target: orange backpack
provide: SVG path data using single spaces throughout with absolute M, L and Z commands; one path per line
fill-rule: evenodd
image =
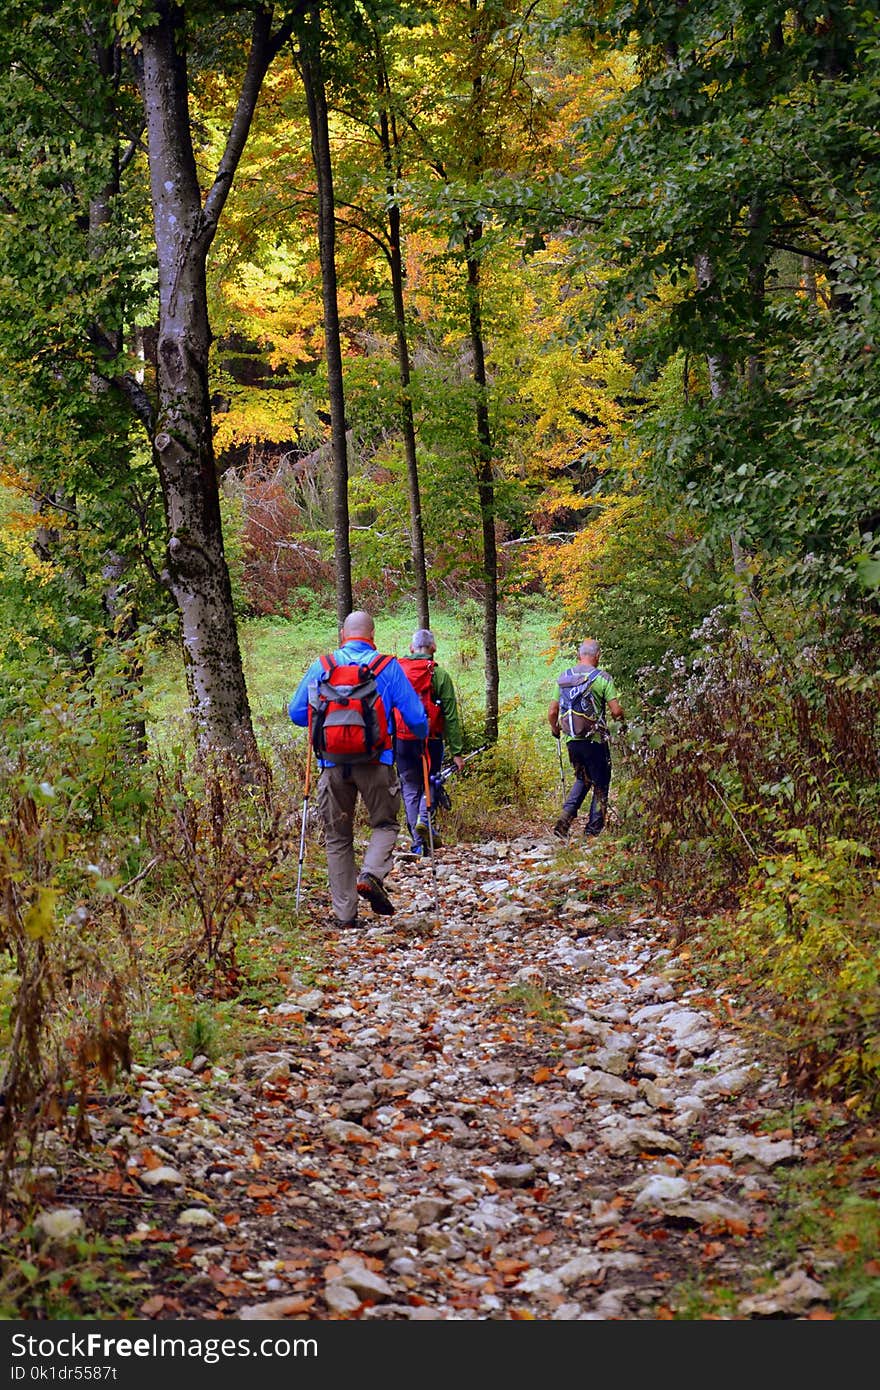
M 432 687 L 433 676 L 436 664 L 432 658 L 421 656 L 408 656 L 399 658 L 400 663 L 411 684 L 420 698 L 425 709 L 429 724 L 428 737 L 435 738 L 442 737 L 445 725 L 441 704 L 434 698 Z M 395 710 L 395 736 L 400 739 L 411 739 L 415 737 L 406 724 L 400 712 Z

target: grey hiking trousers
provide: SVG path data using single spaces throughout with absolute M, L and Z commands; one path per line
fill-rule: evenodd
M 393 764 L 369 763 L 329 767 L 322 770 L 318 785 L 318 808 L 324 822 L 326 859 L 333 912 L 340 922 L 350 922 L 357 917 L 358 903 L 357 884 L 358 872 L 354 849 L 354 829 L 358 795 L 362 800 L 370 822 L 371 832 L 362 867 L 382 883 L 391 867 L 394 848 L 398 837 L 401 794 L 397 769 Z

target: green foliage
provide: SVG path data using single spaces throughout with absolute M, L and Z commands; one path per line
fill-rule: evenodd
M 128 1266 L 127 1251 L 123 1240 L 90 1235 L 74 1239 L 61 1248 L 42 1242 L 29 1222 L 22 1231 L 5 1233 L 0 1247 L 0 1320 L 32 1319 L 37 1322 L 115 1317 L 120 1319 L 137 1317 L 137 1309 L 150 1287 L 146 1273 L 132 1279 Z
M 150 672 L 151 638 L 148 632 L 135 641 L 113 645 L 106 642 L 94 651 L 92 671 L 75 671 L 59 659 L 49 662 L 44 653 L 9 665 L 15 676 L 15 686 L 7 686 L 0 698 L 0 721 L 5 749 L 4 774 L 25 777 L 27 789 L 43 786 L 75 833 L 100 845 L 102 834 L 136 833 L 150 793 L 130 774 L 132 758 L 139 742 L 147 705 L 142 679 Z M 4 805 L 4 787 L 0 784 L 0 806 Z
M 260 906 L 283 881 L 280 865 L 289 857 L 293 842 L 288 807 L 273 800 L 268 787 L 243 788 L 234 766 L 226 767 L 222 758 L 215 758 L 210 768 L 188 768 L 179 757 L 169 766 L 160 757 L 153 768 L 157 787 L 152 810 L 145 823 L 145 837 L 162 872 L 163 895 L 167 903 L 175 904 L 182 929 L 170 955 L 182 977 L 205 997 L 225 998 L 237 993 L 242 978 L 238 957 L 239 935 L 244 925 L 256 922 Z
M 635 42 L 639 80 L 584 125 L 582 151 L 591 175 L 578 186 L 592 254 L 601 254 L 607 272 L 595 326 L 616 336 L 622 331 L 649 401 L 639 431 L 652 479 L 703 517 L 720 554 L 733 530 L 749 552 L 774 557 L 785 589 L 822 602 L 845 630 L 859 588 L 857 566 L 875 554 L 880 478 L 877 469 L 877 419 L 870 406 L 876 387 L 880 289 L 876 252 L 880 189 L 869 115 L 880 103 L 876 75 L 880 22 L 873 7 L 837 6 L 829 16 L 807 13 L 789 25 L 777 5 L 716 4 L 670 7 L 622 3 L 576 18 L 623 49 Z M 685 386 L 680 398 L 650 405 L 652 384 L 676 360 Z
M 100 623 L 109 585 L 101 574 L 111 557 L 115 573 L 125 575 L 128 612 L 134 604 L 142 616 L 162 610 L 163 600 L 155 585 L 162 505 L 141 426 L 133 431 L 130 405 L 113 386 L 128 368 L 142 373 L 143 362 L 126 354 L 144 314 L 154 276 L 144 249 L 137 202 L 126 207 L 118 180 L 120 128 L 135 129 L 131 90 L 112 78 L 112 64 L 96 61 L 101 42 L 111 43 L 106 11 L 96 4 L 65 1 L 50 8 L 14 3 L 4 8 L 0 29 L 0 171 L 7 199 L 0 229 L 0 424 L 4 445 L 1 481 L 15 490 L 16 508 L 0 540 L 0 626 L 6 650 L 39 643 L 80 657 L 86 638 L 78 625 Z
M 555 633 L 559 641 L 573 651 L 586 635 L 601 640 L 603 665 L 611 671 L 625 701 L 627 692 L 634 691 L 638 700 L 655 685 L 658 672 L 675 660 L 689 660 L 699 648 L 699 627 L 707 616 L 729 602 L 727 577 L 714 567 L 700 547 L 698 534 L 679 517 L 653 505 L 647 496 L 636 496 L 624 505 L 611 505 L 605 514 L 587 523 L 572 543 L 545 555 L 542 570 L 561 595 L 565 614 Z
M 825 839 L 820 845 L 815 834 L 796 827 L 780 833 L 778 853 L 757 862 L 744 893 L 735 932 L 737 953 L 746 961 L 754 981 L 765 984 L 780 1000 L 788 1023 L 790 1051 L 828 1093 L 845 1095 L 852 1109 L 867 1116 L 880 1106 L 880 977 L 874 929 L 877 907 L 876 848 L 847 839 Z
M 568 1015 L 563 1001 L 540 981 L 527 981 L 511 986 L 504 996 L 504 1003 L 509 1009 L 517 1008 L 546 1027 L 552 1028 L 566 1021 Z

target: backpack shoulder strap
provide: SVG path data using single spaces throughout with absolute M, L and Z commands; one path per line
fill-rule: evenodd
M 320 657 L 320 662 L 326 676 L 329 676 L 338 665 L 338 663 L 333 655 L 328 653 Z
M 383 654 L 377 653 L 364 665 L 376 676 L 387 667 L 394 658 L 389 654 Z

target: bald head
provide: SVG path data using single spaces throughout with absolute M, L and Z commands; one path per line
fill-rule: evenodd
M 358 638 L 373 641 L 375 630 L 374 619 L 367 611 L 359 610 L 351 613 L 345 618 L 341 628 L 341 638 L 344 643 L 347 639 Z
M 581 663 L 593 666 L 597 665 L 600 647 L 600 644 L 595 639 L 587 639 L 582 641 L 578 649 L 578 656 Z

